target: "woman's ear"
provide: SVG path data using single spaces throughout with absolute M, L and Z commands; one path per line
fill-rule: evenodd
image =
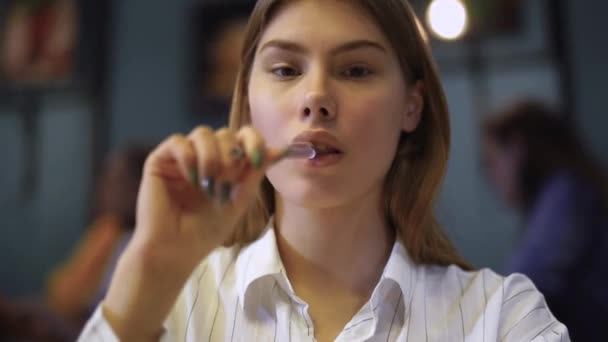
M 410 133 L 414 131 L 420 123 L 422 112 L 424 108 L 424 89 L 422 81 L 416 81 L 416 83 L 408 90 L 408 94 L 405 98 L 405 112 L 403 116 L 402 125 L 402 130 L 406 132 L 406 133 Z

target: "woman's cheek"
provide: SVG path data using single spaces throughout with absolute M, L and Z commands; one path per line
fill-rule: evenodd
M 255 101 L 250 102 L 252 112 L 252 126 L 259 131 L 269 146 L 276 147 L 281 147 L 287 143 L 286 136 L 290 126 L 296 119 L 295 109 L 287 103 L 276 97 L 263 95 L 257 97 Z

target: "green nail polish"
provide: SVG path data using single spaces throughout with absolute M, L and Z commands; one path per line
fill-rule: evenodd
M 192 168 L 191 170 L 190 168 L 190 180 L 193 185 L 197 187 L 198 187 L 199 182 L 198 179 L 198 172 L 196 168 Z
M 252 165 L 256 168 L 260 168 L 262 165 L 264 157 L 263 152 L 262 150 L 258 149 L 257 149 L 253 152 L 252 157 Z

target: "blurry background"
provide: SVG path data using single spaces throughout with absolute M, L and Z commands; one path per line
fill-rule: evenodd
M 2 59 L 0 82 L 0 282 L 0 293 L 7 296 L 22 296 L 42 293 L 49 272 L 71 254 L 92 220 L 95 186 L 103 160 L 112 152 L 132 143 L 155 143 L 174 131 L 188 132 L 195 124 L 224 125 L 233 66 L 229 57 L 237 44 L 243 16 L 251 6 L 245 1 L 206 1 L 198 0 L 146 1 L 41 0 L 37 1 L 3 0 L 0 4 L 0 48 Z M 481 123 L 486 114 L 519 99 L 532 97 L 564 109 L 592 150 L 604 163 L 608 162 L 608 141 L 605 137 L 608 119 L 604 112 L 605 83 L 608 78 L 608 49 L 602 29 L 608 2 L 552 0 L 465 0 L 469 22 L 465 35 L 448 41 L 431 32 L 427 16 L 430 0 L 410 1 L 417 9 L 440 68 L 451 111 L 453 136 L 449 169 L 438 210 L 441 222 L 464 255 L 477 267 L 489 266 L 500 271 L 520 229 L 520 218 L 502 204 L 489 185 L 481 167 Z M 15 42 L 31 42 L 33 49 L 9 64 Z M 458 22 L 453 9 L 440 22 Z M 27 8 L 17 24 L 15 6 Z M 30 25 L 32 33 L 14 33 Z M 44 15 L 44 5 L 57 10 Z M 228 65 L 212 67 L 218 59 Z M 44 46 L 61 47 L 58 52 Z M 224 44 L 215 39 L 221 33 Z

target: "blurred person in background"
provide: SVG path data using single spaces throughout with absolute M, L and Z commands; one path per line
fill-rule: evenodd
M 107 161 L 98 183 L 96 191 L 94 220 L 72 255 L 52 272 L 47 285 L 47 298 L 50 308 L 66 319 L 80 326 L 89 316 L 105 294 L 117 259 L 131 236 L 135 223 L 135 213 L 137 194 L 145 160 L 152 148 L 144 145 L 132 145 L 112 155 Z
M 58 316 L 49 310 L 41 301 L 32 298 L 24 299 L 18 299 L 10 298 L 0 294 L 0 341 L 7 342 L 25 342 L 29 341 L 42 342 L 56 342 L 73 341 L 77 331 Z
M 515 104 L 492 116 L 483 126 L 484 162 L 491 183 L 507 205 L 521 213 L 525 224 L 520 237 L 506 266 L 506 273 L 518 272 L 529 276 L 545 297 L 554 315 L 567 326 L 574 341 L 599 341 L 605 334 L 604 323 L 608 323 L 608 194 L 605 170 L 584 146 L 574 127 L 561 113 L 535 101 L 527 100 Z
M 135 221 L 135 211 L 137 194 L 145 160 L 152 147 L 145 145 L 130 145 L 111 155 L 105 164 L 96 187 L 94 219 L 71 255 L 53 270 L 48 278 L 45 300 L 37 300 L 33 298 L 17 300 L 0 296 L 0 340 L 8 339 L 44 341 L 73 341 L 85 322 L 106 293 L 115 264 L 131 236 Z
M 228 125 L 228 115 L 237 74 L 241 63 L 240 53 L 244 38 L 248 18 L 254 4 L 250 2 L 219 2 L 217 3 L 206 3 L 200 6 L 194 19 L 194 29 L 195 59 L 194 63 L 195 75 L 193 90 L 194 111 L 197 116 L 195 124 L 201 124 L 200 114 L 209 115 L 203 119 L 205 123 L 216 128 Z

